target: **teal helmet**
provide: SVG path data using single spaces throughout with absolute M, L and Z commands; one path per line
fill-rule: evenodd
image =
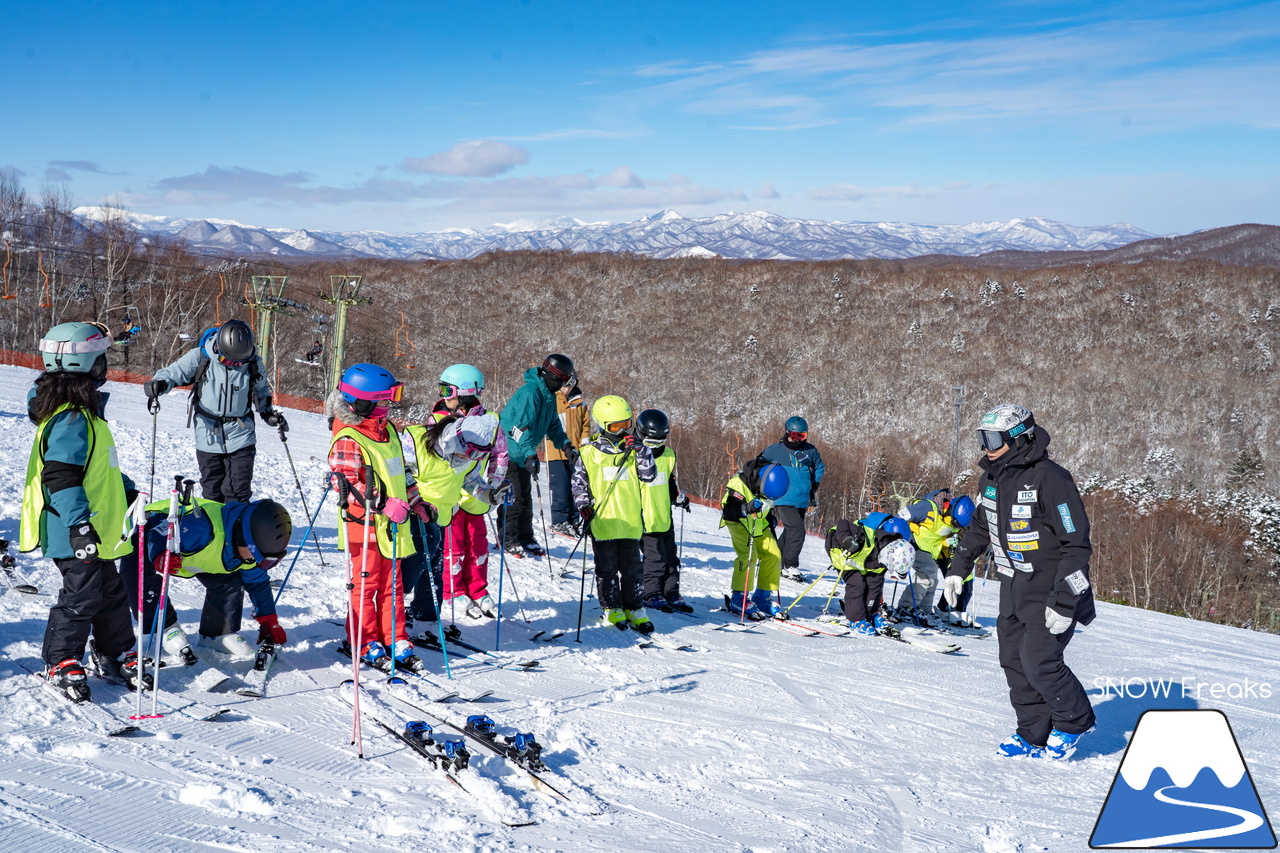
M 96 323 L 68 322 L 53 326 L 39 342 L 38 348 L 43 360 L 45 371 L 49 373 L 76 373 L 87 374 L 94 380 L 100 382 L 105 380 L 107 368 L 106 352 L 113 341 L 104 325 Z
M 468 396 L 479 397 L 484 389 L 484 377 L 481 371 L 475 367 L 468 364 L 454 364 L 443 371 L 439 379 L 441 394 L 446 399 L 456 396 Z
M 786 432 L 808 433 L 808 424 L 806 419 L 797 415 L 787 419 L 784 428 Z

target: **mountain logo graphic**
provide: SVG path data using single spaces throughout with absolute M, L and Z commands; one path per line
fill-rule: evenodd
M 1274 849 L 1278 844 L 1226 715 L 1216 710 L 1148 710 L 1141 715 L 1091 836 L 1089 846 L 1094 849 L 1135 848 Z

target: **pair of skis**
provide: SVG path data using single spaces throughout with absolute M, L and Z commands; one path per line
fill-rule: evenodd
M 444 703 L 454 699 L 460 699 L 465 702 L 478 702 L 492 695 L 492 690 L 483 690 L 463 695 L 459 690 L 452 690 L 436 682 L 426 675 L 404 668 L 397 667 L 392 675 L 389 671 L 374 667 L 367 661 L 360 659 L 362 665 L 388 676 L 385 683 L 395 696 L 406 690 L 432 703 Z M 337 653 L 348 659 L 351 657 L 350 647 L 344 639 L 336 649 Z
M 27 582 L 16 569 L 16 559 L 9 552 L 10 541 L 6 539 L 0 539 L 0 571 L 4 576 L 8 587 L 15 592 L 32 595 L 39 595 L 39 590 L 35 586 Z

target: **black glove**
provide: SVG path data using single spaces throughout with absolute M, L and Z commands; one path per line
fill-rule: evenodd
M 575 465 L 576 461 L 579 456 L 577 449 L 573 447 L 572 443 L 566 442 L 561 449 L 565 456 L 568 464 L 571 468 Z
M 98 545 L 100 541 L 96 531 L 90 523 L 86 522 L 71 528 L 69 539 L 75 558 L 85 563 L 92 563 L 98 560 Z
M 290 430 L 288 424 L 283 414 L 273 409 L 261 414 L 262 419 L 264 423 L 271 427 L 280 429 L 282 433 L 286 433 Z
M 627 433 L 623 438 L 620 446 L 625 450 L 634 450 L 637 445 L 637 440 L 634 434 Z
M 691 512 L 689 496 L 685 493 L 681 492 L 673 504 L 674 506 L 683 510 L 686 512 Z
M 759 513 L 764 507 L 763 501 L 759 498 L 753 498 L 752 501 L 744 506 L 744 516 L 752 514 Z
M 523 466 L 530 476 L 535 478 L 538 476 L 539 468 L 539 461 L 536 456 L 531 455 L 526 460 Z
M 170 385 L 167 380 L 155 379 L 147 380 L 143 385 L 144 393 L 148 399 L 154 399 L 165 394 L 170 389 Z
M 590 522 L 594 516 L 594 510 L 592 506 L 588 505 L 580 508 L 579 511 L 580 516 L 584 522 Z

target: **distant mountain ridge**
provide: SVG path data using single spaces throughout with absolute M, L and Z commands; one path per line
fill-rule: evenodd
M 974 256 L 997 252 L 1088 252 L 1114 249 L 1157 236 L 1127 224 L 1076 226 L 1039 217 L 1000 222 L 976 222 L 963 225 L 934 225 L 893 222 L 831 222 L 788 218 L 766 212 L 728 213 L 702 218 L 687 218 L 668 209 L 647 217 L 626 223 L 590 222 L 564 218 L 543 222 L 520 221 L 478 229 L 463 228 L 421 233 L 392 233 L 376 231 L 331 232 L 258 227 L 228 220 L 196 220 L 129 214 L 139 231 L 181 237 L 192 249 L 249 256 L 308 257 L 371 257 L 415 260 L 472 258 L 490 251 L 553 250 L 580 252 L 631 252 L 657 258 L 694 257 L 789 260 L 904 259 L 928 255 Z M 77 208 L 75 215 L 88 219 L 101 218 L 102 208 Z

